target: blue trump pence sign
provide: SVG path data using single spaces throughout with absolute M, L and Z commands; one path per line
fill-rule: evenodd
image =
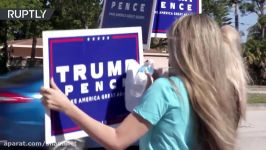
M 140 28 L 121 28 L 119 29 L 106 29 L 84 30 L 56 31 L 48 31 L 43 33 L 44 43 L 44 60 L 45 86 L 48 87 L 50 78 L 53 77 L 59 88 L 66 94 L 73 104 L 77 105 L 83 111 L 95 119 L 105 124 L 114 124 L 118 123 L 127 116 L 129 112 L 125 109 L 124 94 L 124 81 L 127 64 L 134 60 L 141 61 L 142 54 L 140 50 L 142 49 Z M 46 142 L 56 142 L 57 137 L 63 136 L 65 140 L 87 136 L 74 122 L 63 113 L 47 110 L 46 123 Z
M 166 37 L 167 30 L 168 30 L 175 20 L 185 15 L 193 14 L 197 14 L 201 13 L 201 0 L 158 0 L 154 17 L 154 21 L 153 25 L 152 34 L 153 37 Z
M 152 31 L 153 19 L 156 3 L 157 0 L 105 0 L 102 17 L 101 23 L 101 27 L 103 28 L 118 27 L 129 27 L 140 26 L 142 27 L 143 43 L 145 47 L 144 48 L 148 49 L 150 44 L 150 35 Z

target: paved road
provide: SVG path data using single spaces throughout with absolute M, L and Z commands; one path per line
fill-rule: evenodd
M 244 121 L 242 122 L 238 131 L 238 136 L 236 150 L 266 150 L 266 105 L 262 106 L 249 106 L 247 110 L 247 116 L 246 121 Z

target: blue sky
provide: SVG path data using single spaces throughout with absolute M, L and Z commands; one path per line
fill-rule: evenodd
M 257 22 L 257 18 L 258 18 L 256 14 L 255 13 L 251 13 L 247 15 L 244 16 L 243 17 L 239 11 L 240 16 L 239 14 L 239 30 L 243 32 L 244 32 L 245 35 L 241 37 L 243 43 L 244 42 L 245 42 L 247 38 L 248 30 L 248 28 L 255 24 Z M 234 15 L 233 11 L 232 11 L 229 16 L 230 17 L 232 18 L 232 24 L 234 27 Z

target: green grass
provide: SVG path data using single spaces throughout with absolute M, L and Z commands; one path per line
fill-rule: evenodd
M 262 103 L 266 103 L 266 94 L 248 94 L 248 103 L 251 104 Z

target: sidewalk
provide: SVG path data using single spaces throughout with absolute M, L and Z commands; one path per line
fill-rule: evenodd
M 266 94 L 266 86 L 259 86 L 253 85 L 255 86 L 248 86 L 248 93 L 255 94 Z
M 246 120 L 242 122 L 241 122 L 240 126 L 238 130 L 238 134 L 236 150 L 265 150 L 266 136 L 266 104 L 262 104 L 256 105 L 257 104 L 253 105 L 248 105 L 247 109 Z
M 253 104 L 247 104 L 247 114 L 248 112 L 248 111 L 257 110 L 266 110 L 266 103 L 257 103 Z

